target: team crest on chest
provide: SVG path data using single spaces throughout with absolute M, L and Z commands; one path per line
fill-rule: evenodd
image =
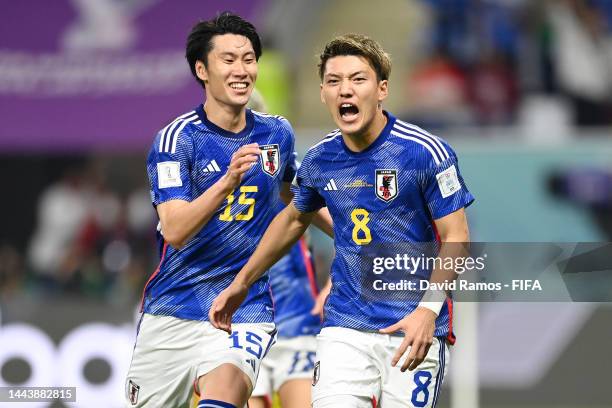
M 260 150 L 260 154 L 262 170 L 267 174 L 271 176 L 275 176 L 279 170 L 280 164 L 280 153 L 278 144 L 271 144 L 269 145 L 263 145 L 259 146 Z
M 375 185 L 375 192 L 377 197 L 383 201 L 388 202 L 392 200 L 397 196 L 398 192 L 397 169 L 377 169 L 375 175 L 376 180 Z

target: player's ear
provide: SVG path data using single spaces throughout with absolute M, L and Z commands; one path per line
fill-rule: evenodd
M 379 102 L 382 102 L 388 95 L 388 80 L 381 80 L 378 85 L 378 94 L 379 92 L 378 98 Z
M 196 73 L 199 79 L 206 83 L 208 82 L 208 74 L 206 68 L 202 60 L 196 60 L 195 67 Z
M 321 102 L 325 104 L 325 100 L 323 90 L 323 85 L 321 82 L 320 87 L 320 98 Z

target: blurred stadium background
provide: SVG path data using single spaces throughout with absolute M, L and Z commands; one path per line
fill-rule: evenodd
M 464 176 L 477 201 L 468 211 L 474 241 L 507 242 L 556 241 L 609 241 L 612 236 L 612 0 L 389 0 L 382 2 L 359 0 L 310 1 L 238 0 L 219 2 L 208 0 L 0 0 L 0 173 L 2 180 L 0 244 L 0 385 L 76 385 L 78 402 L 69 406 L 113 408 L 121 405 L 124 375 L 131 355 L 138 301 L 144 283 L 158 262 L 154 239 L 156 217 L 149 202 L 144 160 L 155 132 L 174 117 L 200 103 L 202 96 L 183 58 L 185 37 L 194 22 L 229 8 L 256 23 L 265 45 L 257 84 L 272 113 L 285 115 L 294 125 L 300 155 L 334 126 L 319 98 L 315 54 L 335 34 L 360 31 L 380 41 L 394 62 L 387 109 L 448 139 L 458 151 Z M 609 373 L 611 364 L 612 310 L 609 304 L 582 303 L 482 304 L 457 304 L 457 343 L 439 407 L 612 407 Z M 326 274 L 332 254 L 329 240 L 314 232 L 312 241 L 319 271 Z

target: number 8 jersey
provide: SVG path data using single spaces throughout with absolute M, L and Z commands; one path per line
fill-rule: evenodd
M 376 140 L 362 152 L 349 151 L 339 130 L 332 132 L 308 151 L 298 171 L 294 204 L 300 212 L 312 212 L 326 205 L 333 219 L 336 255 L 331 268 L 332 290 L 326 303 L 324 327 L 337 326 L 366 331 L 375 331 L 395 323 L 416 308 L 418 301 L 399 301 L 382 293 L 375 300 L 362 295 L 366 288 L 361 286 L 369 280 L 363 276 L 362 267 L 368 249 L 376 245 L 393 245 L 401 243 L 428 243 L 437 241 L 433 221 L 469 205 L 475 199 L 467 189 L 459 172 L 457 156 L 446 142 L 413 125 L 401 121 L 386 112 L 387 124 Z M 452 336 L 452 303 L 448 300 L 437 318 L 435 336 Z
M 296 172 L 293 129 L 283 117 L 262 114 L 250 110 L 246 110 L 246 128 L 237 134 L 220 128 L 208 120 L 201 104 L 194 110 L 177 118 L 157 134 L 148 156 L 147 166 L 152 202 L 155 207 L 164 202 L 175 199 L 192 201 L 218 181 L 226 172 L 232 156 L 241 146 L 251 143 L 259 143 L 260 157 L 258 163 L 245 173 L 241 185 L 230 194 L 204 227 L 180 249 L 175 249 L 163 240 L 163 231 L 158 231 L 161 263 L 145 286 L 143 297 L 143 311 L 150 314 L 171 316 L 193 320 L 208 320 L 208 312 L 213 299 L 227 287 L 252 254 L 275 214 L 282 182 L 292 182 Z M 268 276 L 264 276 L 251 287 L 247 298 L 235 315 L 232 322 L 241 323 L 273 322 L 272 304 L 268 283 Z

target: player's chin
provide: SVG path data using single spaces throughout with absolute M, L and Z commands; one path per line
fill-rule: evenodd
M 240 108 L 246 106 L 248 103 L 250 98 L 251 92 L 250 90 L 244 94 L 240 95 L 232 95 L 228 98 L 229 100 L 229 104 L 232 106 Z
M 360 120 L 350 121 L 351 122 L 344 121 L 341 117 L 336 120 L 336 124 L 343 134 L 348 135 L 359 133 L 362 127 L 361 122 Z

